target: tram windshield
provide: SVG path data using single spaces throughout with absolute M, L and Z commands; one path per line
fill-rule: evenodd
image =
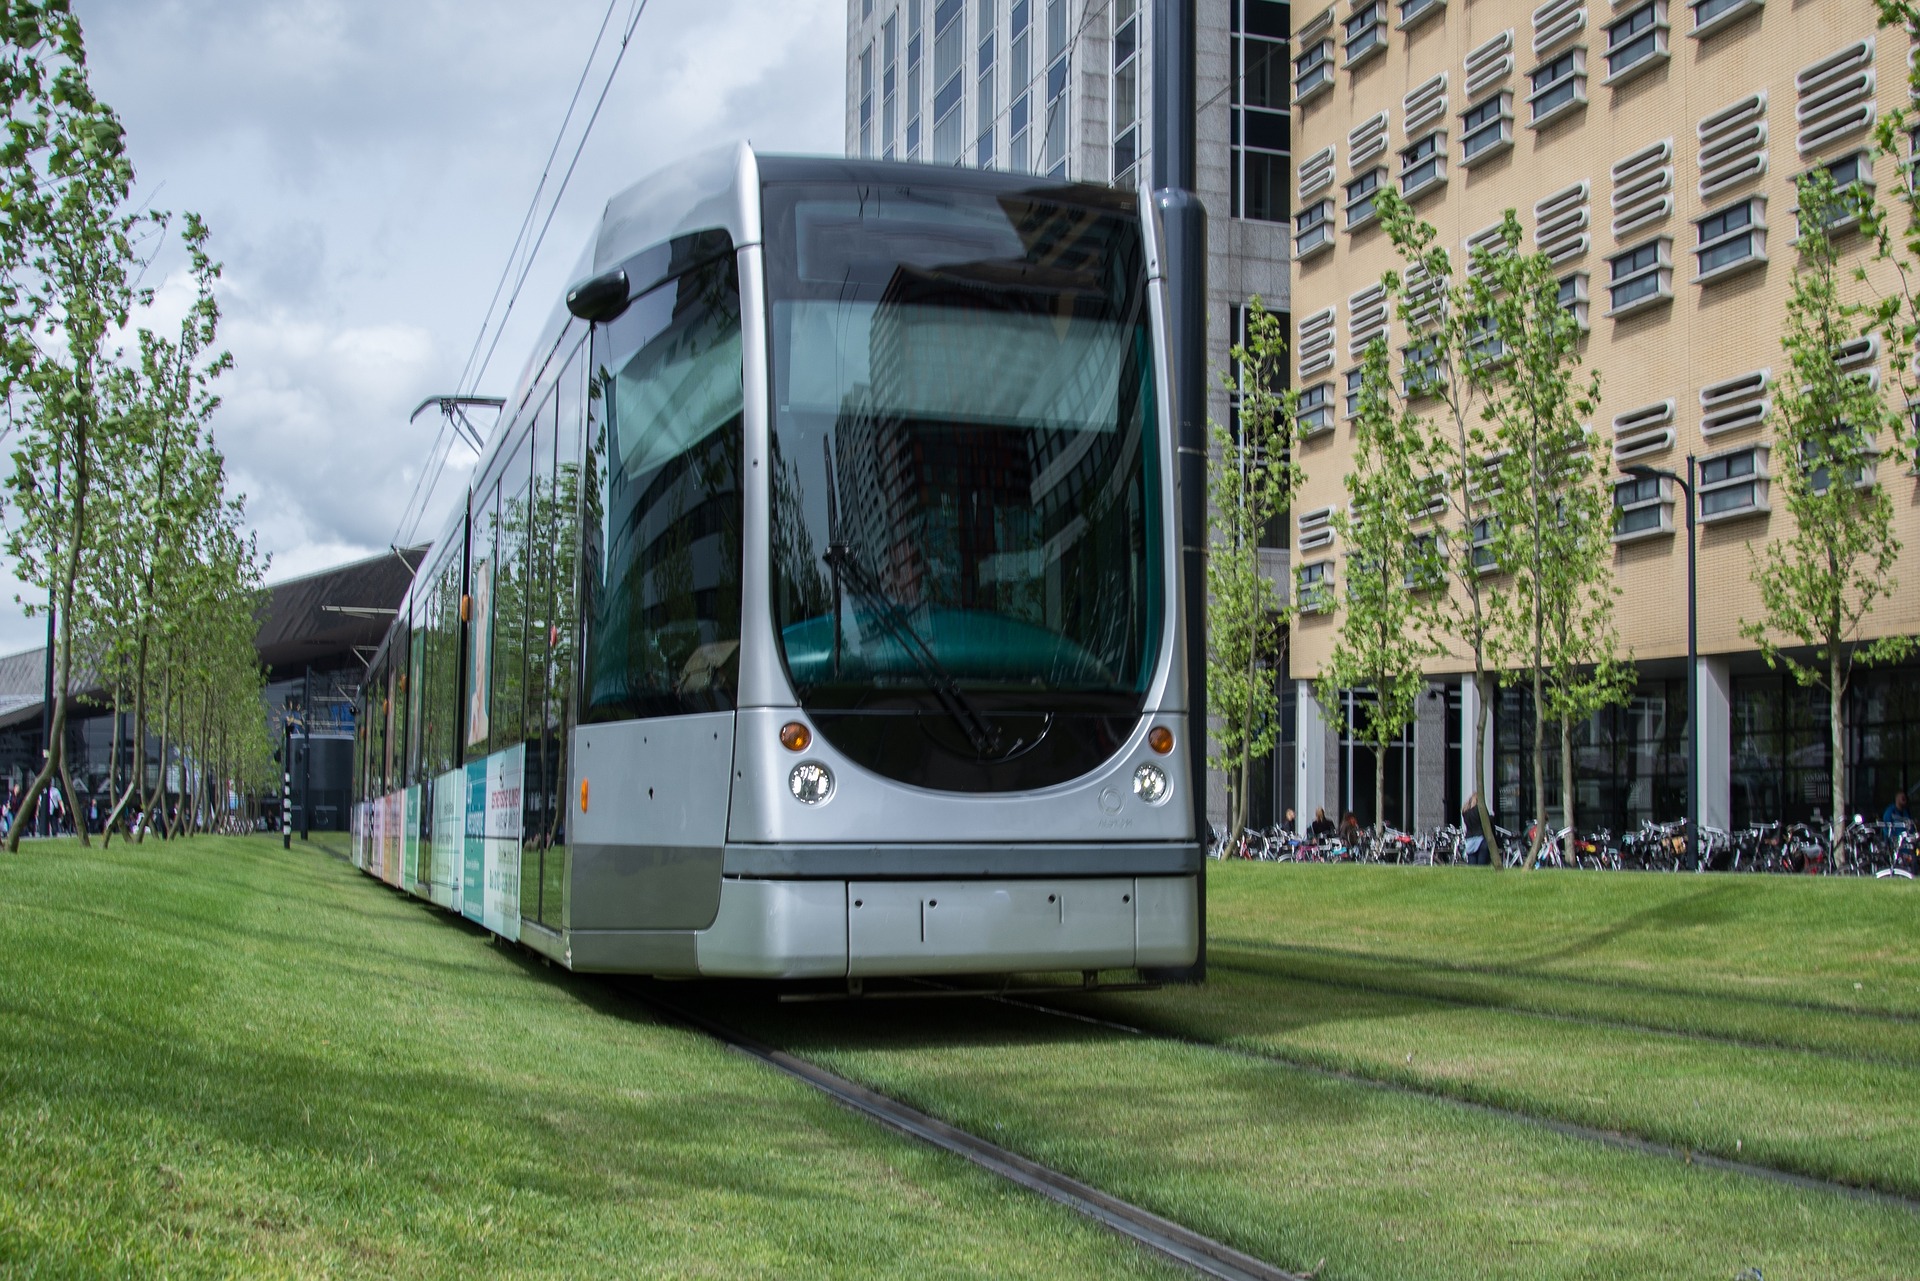
M 773 396 L 772 553 L 775 619 L 788 671 L 805 706 L 835 746 L 887 774 L 924 785 L 982 791 L 1035 786 L 1080 775 L 1118 750 L 1139 714 L 1157 654 L 1161 594 L 1153 374 L 1144 255 L 1132 196 L 1049 184 L 983 186 L 932 177 L 920 183 L 769 182 L 765 198 Z

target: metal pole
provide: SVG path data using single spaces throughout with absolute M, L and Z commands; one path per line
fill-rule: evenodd
M 302 736 L 303 740 L 301 794 L 301 838 L 303 842 L 309 840 L 311 808 L 310 785 L 311 755 L 311 727 L 313 718 L 312 697 L 312 675 L 310 664 L 306 670 L 303 699 Z
M 281 757 L 283 767 L 282 822 L 283 849 L 290 849 L 291 843 L 291 760 L 290 756 L 291 734 L 291 724 L 285 715 L 285 707 L 283 702 L 283 746 Z
M 1687 696 L 1688 702 L 1687 829 L 1689 864 L 1697 869 L 1699 865 L 1700 790 L 1697 607 L 1696 534 L 1697 502 L 1695 492 L 1696 457 L 1691 454 L 1687 457 L 1687 476 L 1685 486 L 1687 505 Z
M 1152 163 L 1155 201 L 1161 221 L 1170 332 L 1172 393 L 1177 433 L 1177 479 L 1186 667 L 1188 784 L 1195 836 L 1203 840 L 1207 829 L 1207 789 L 1206 612 L 1205 575 L 1208 442 L 1206 416 L 1206 211 L 1196 195 L 1195 0 L 1155 0 L 1152 56 L 1154 95 Z M 1194 966 L 1169 977 L 1201 982 L 1206 973 L 1206 870 L 1204 857 L 1197 880 L 1198 950 Z

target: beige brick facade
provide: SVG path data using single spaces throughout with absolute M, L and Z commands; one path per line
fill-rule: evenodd
M 1409 198 L 1460 260 L 1464 241 L 1515 209 L 1532 247 L 1558 250 L 1565 275 L 1584 274 L 1590 330 L 1582 355 L 1603 379 L 1595 429 L 1630 460 L 1683 473 L 1686 460 L 1769 443 L 1759 405 L 1786 370 L 1779 330 L 1794 269 L 1795 176 L 1872 148 L 1868 123 L 1880 105 L 1906 105 L 1910 42 L 1904 31 L 1878 31 L 1867 0 L 1781 0 L 1655 5 L 1650 28 L 1637 1 L 1436 0 L 1382 4 L 1384 45 L 1348 65 L 1349 21 L 1367 42 L 1366 1 L 1340 0 L 1332 11 L 1295 6 L 1295 241 L 1311 247 L 1295 264 L 1291 310 L 1304 364 L 1299 387 L 1328 383 L 1335 427 L 1302 446 L 1306 480 L 1296 514 L 1343 502 L 1352 430 L 1340 417 L 1346 372 L 1357 364 L 1355 320 L 1367 325 L 1363 292 L 1398 262 L 1377 222 L 1348 230 L 1346 184 L 1378 165 L 1397 189 L 1415 143 L 1438 129 L 1445 174 Z M 1617 544 L 1614 554 L 1622 642 L 1641 661 L 1685 655 L 1685 501 L 1676 493 L 1663 531 Z M 1776 496 L 1773 512 L 1723 513 L 1699 529 L 1700 649 L 1705 656 L 1745 653 L 1738 622 L 1758 612 L 1751 546 L 1783 532 L 1787 519 Z M 1878 477 L 1892 489 L 1903 543 L 1902 590 L 1874 621 L 1875 632 L 1920 632 L 1920 489 L 1903 464 L 1882 460 Z M 1653 241 L 1664 244 L 1671 297 L 1610 314 L 1611 258 Z M 1702 283 L 1700 220 L 1746 203 L 1764 226 L 1764 262 L 1738 258 L 1738 226 L 1722 249 L 1736 260 Z M 1333 616 L 1305 617 L 1293 635 L 1292 675 L 1314 677 L 1333 644 Z M 1576 96 L 1536 126 L 1534 74 L 1571 55 Z M 1506 94 L 1511 145 L 1499 142 L 1498 108 L 1476 117 L 1478 153 L 1465 160 L 1466 113 Z M 1333 362 L 1313 358 L 1311 318 L 1332 308 Z M 1331 248 L 1311 246 L 1311 207 L 1332 200 Z M 1897 163 L 1884 158 L 1872 167 L 1883 199 L 1905 180 Z M 1313 87 L 1314 44 L 1331 41 L 1331 86 Z M 1293 564 L 1342 559 L 1339 546 L 1305 549 L 1295 528 Z M 1882 370 L 1891 402 L 1902 397 L 1878 348 L 1859 356 Z M 1628 63 L 1636 38 L 1654 50 L 1609 76 L 1610 26 L 1618 65 Z M 1567 78 L 1541 75 L 1543 104 L 1566 94 Z M 1867 265 L 1868 246 L 1854 233 L 1842 238 L 1852 262 Z M 1388 341 L 1397 349 L 1406 339 L 1396 319 Z M 1773 382 L 1739 381 L 1766 370 Z

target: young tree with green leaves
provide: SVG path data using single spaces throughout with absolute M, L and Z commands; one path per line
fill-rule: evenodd
M 1294 612 L 1259 568 L 1260 532 L 1291 504 L 1301 473 L 1291 454 L 1297 437 L 1297 393 L 1283 389 L 1285 337 L 1279 319 L 1256 297 L 1249 301 L 1246 343 L 1231 349 L 1238 380 L 1227 383 L 1239 395 L 1239 437 L 1212 423 L 1216 458 L 1210 488 L 1208 561 L 1207 693 L 1214 750 L 1208 764 L 1227 775 L 1231 830 L 1239 831 L 1246 823 L 1252 762 L 1272 751 L 1279 727 L 1277 687 L 1264 663 L 1272 659 Z
M 1432 479 L 1432 498 L 1444 501 L 1449 534 L 1439 542 L 1448 588 L 1427 598 L 1429 633 L 1471 664 L 1477 701 L 1473 739 L 1475 757 L 1484 763 L 1490 750 L 1490 714 L 1497 692 L 1494 651 L 1508 586 L 1496 561 L 1487 561 L 1474 531 L 1492 516 L 1485 498 L 1490 465 L 1497 447 L 1483 419 L 1498 378 L 1498 369 L 1478 357 L 1487 291 L 1473 277 L 1461 275 L 1431 225 L 1417 218 L 1402 196 L 1388 187 L 1375 200 L 1380 221 L 1405 270 L 1386 273 L 1382 281 L 1409 338 L 1404 354 L 1400 393 L 1426 425 L 1427 473 Z M 1497 848 L 1488 796 L 1479 807 L 1482 835 L 1490 851 Z
M 6 115 L 6 139 L 0 151 L 0 295 L 0 377 L 16 432 L 10 488 L 13 509 L 7 544 L 21 580 L 44 591 L 57 625 L 53 641 L 54 691 L 47 758 L 28 786 L 8 847 L 16 845 L 42 795 L 58 780 L 70 806 L 78 800 L 66 767 L 65 738 L 73 696 L 77 591 L 87 558 L 99 549 L 90 509 L 99 461 L 115 424 L 102 419 L 100 384 L 111 361 L 112 338 L 147 295 L 134 283 L 135 237 L 147 217 L 127 205 L 133 176 L 119 119 L 89 88 L 81 28 L 66 0 L 0 0 L 0 108 Z
M 1471 262 L 1473 312 L 1467 356 L 1487 383 L 1484 416 L 1493 427 L 1491 467 L 1497 479 L 1487 495 L 1493 560 L 1511 577 L 1488 646 L 1498 666 L 1519 673 L 1531 693 L 1534 732 L 1531 755 L 1534 813 L 1526 866 L 1532 868 L 1549 833 L 1546 770 L 1548 718 L 1558 722 L 1562 765 L 1560 782 L 1566 826 L 1573 827 L 1571 733 L 1573 724 L 1626 694 L 1611 621 L 1614 589 L 1611 573 L 1613 507 L 1601 466 L 1609 446 L 1586 425 L 1599 404 L 1599 375 L 1581 371 L 1580 324 L 1559 302 L 1558 272 L 1546 254 L 1521 252 L 1522 231 L 1513 210 L 1507 210 L 1495 246 L 1475 249 Z
M 1388 349 L 1384 339 L 1374 338 L 1364 353 L 1352 468 L 1344 479 L 1350 506 L 1332 520 L 1346 550 L 1346 589 L 1339 603 L 1339 626 L 1332 652 L 1315 686 L 1315 697 L 1330 719 L 1339 721 L 1344 690 L 1365 691 L 1359 732 L 1374 755 L 1374 831 L 1385 829 L 1386 754 L 1414 716 L 1426 684 L 1423 663 L 1441 652 L 1428 633 L 1420 593 L 1445 583 L 1444 561 L 1437 537 L 1416 532 L 1429 516 L 1433 492 L 1422 423 L 1393 403 Z
M 1897 205 L 1905 210 L 1904 225 L 1897 222 L 1873 192 L 1860 187 L 1847 194 L 1861 231 L 1875 247 L 1875 259 L 1890 271 L 1893 287 L 1884 291 L 1872 304 L 1871 325 L 1886 338 L 1893 380 L 1904 393 L 1903 402 L 1910 405 L 1920 402 L 1920 255 L 1920 183 L 1912 172 L 1914 163 L 1912 132 L 1918 122 L 1911 106 L 1882 101 L 1873 130 L 1877 157 L 1893 159 L 1908 179 L 1891 187 Z M 1920 3 L 1915 0 L 1874 0 L 1880 27 L 1906 32 L 1920 31 Z M 1890 457 L 1920 467 L 1920 424 L 1910 423 L 1891 440 Z M 1920 102 L 1920 61 L 1909 60 L 1908 78 L 1910 98 Z
M 1875 473 L 1882 441 L 1899 431 L 1899 421 L 1875 383 L 1840 365 L 1841 348 L 1867 333 L 1878 319 L 1870 304 L 1847 300 L 1834 228 L 1858 208 L 1859 193 L 1838 191 L 1826 171 L 1817 169 L 1799 182 L 1799 249 L 1782 342 L 1789 366 L 1771 410 L 1773 486 L 1781 495 L 1793 529 L 1756 550 L 1753 580 L 1759 589 L 1762 615 L 1741 623 L 1741 634 L 1759 646 L 1769 665 L 1789 670 L 1799 684 L 1825 689 L 1829 701 L 1832 817 L 1837 859 L 1849 801 L 1847 762 L 1847 693 L 1857 668 L 1901 659 L 1915 651 L 1913 637 L 1865 636 L 1875 606 L 1896 593 L 1893 571 L 1901 546 L 1893 530 L 1893 501 Z

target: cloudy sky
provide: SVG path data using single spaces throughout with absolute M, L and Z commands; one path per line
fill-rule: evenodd
M 214 254 L 224 262 L 222 341 L 235 355 L 214 429 L 279 579 L 382 550 L 393 539 L 440 424 L 431 411 L 410 427 L 406 415 L 423 397 L 456 387 L 609 0 L 75 0 L 86 30 L 94 89 L 123 115 L 143 198 L 160 210 L 198 210 L 211 224 Z M 769 149 L 840 152 L 844 109 L 845 0 L 646 0 L 632 42 L 479 390 L 505 395 L 607 196 L 664 163 L 740 136 Z M 562 169 L 636 0 L 613 0 L 613 20 L 555 170 Z M 21 616 L 10 574 L 0 581 L 0 653 L 43 643 L 44 627 Z M 420 537 L 432 537 L 457 493 L 472 455 L 456 449 Z M 182 286 L 178 254 L 162 254 L 147 275 L 165 300 Z

